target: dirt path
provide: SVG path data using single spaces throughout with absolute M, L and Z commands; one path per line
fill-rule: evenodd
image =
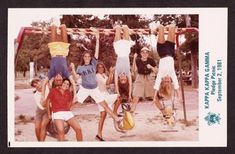
M 195 90 L 187 90 L 185 93 L 186 98 L 187 116 L 190 125 L 186 127 L 183 122 L 183 113 L 182 108 L 180 104 L 176 104 L 177 112 L 177 120 L 176 125 L 173 129 L 178 131 L 176 132 L 162 132 L 169 129 L 158 110 L 153 106 L 151 102 L 141 102 L 137 107 L 136 112 L 134 115 L 135 123 L 135 127 L 130 131 L 125 134 L 120 133 L 115 131 L 112 118 L 109 116 L 107 116 L 104 126 L 103 133 L 103 137 L 108 141 L 193 141 L 198 140 L 198 92 Z M 34 117 L 36 106 L 35 102 L 34 102 L 32 93 L 33 89 L 17 89 L 15 94 L 20 97 L 15 103 L 15 133 L 16 141 L 37 141 L 34 133 Z M 95 136 L 97 132 L 98 123 L 99 117 L 99 112 L 96 104 L 88 104 L 81 108 L 74 109 L 73 112 L 81 126 L 83 132 L 83 136 L 85 141 L 95 141 Z M 74 141 L 76 140 L 74 131 L 71 129 L 66 135 L 66 139 L 70 141 Z M 50 136 L 47 136 L 46 141 L 56 141 L 56 139 Z

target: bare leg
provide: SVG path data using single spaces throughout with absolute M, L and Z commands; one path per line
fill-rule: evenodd
M 123 39 L 126 40 L 130 40 L 129 29 L 127 25 L 123 25 Z
M 73 102 L 75 102 L 76 94 L 76 89 L 77 91 L 76 86 L 76 84 L 72 76 L 69 76 L 69 79 L 72 85 L 73 89 L 73 96 L 74 94 Z
M 58 134 L 58 141 L 64 141 L 65 140 L 64 131 L 64 120 L 59 119 L 55 119 L 54 121 Z
M 169 28 L 167 40 L 168 41 L 175 43 L 175 26 L 173 25 L 169 25 Z
M 49 122 L 50 121 L 46 112 L 43 116 L 43 118 L 41 124 L 40 137 L 40 141 L 45 141 L 46 135 L 46 129 Z
M 117 111 L 121 103 L 121 98 L 119 96 L 117 100 L 116 100 L 114 104 L 114 108 L 113 111 L 115 115 L 117 115 Z
M 41 125 L 41 121 L 37 120 L 35 120 L 35 133 L 38 141 L 40 141 L 40 137 Z
M 52 25 L 51 28 L 51 42 L 55 42 L 57 37 L 57 33 L 56 32 L 57 27 L 54 25 Z
M 120 26 L 118 25 L 117 25 L 114 27 L 115 31 L 115 35 L 114 42 L 121 40 L 121 32 L 122 30 Z
M 61 31 L 62 41 L 66 43 L 68 43 L 68 39 L 66 25 L 64 24 L 63 23 L 60 27 Z
M 103 112 L 100 112 L 100 118 L 98 128 L 98 134 L 97 135 L 101 138 L 102 138 L 102 134 L 103 126 L 107 113 L 105 111 L 101 111 Z
M 76 134 L 76 137 L 77 141 L 82 141 L 83 139 L 82 132 L 81 128 L 79 124 L 76 120 L 74 116 L 73 118 L 72 118 L 67 121 L 69 125 L 73 128 Z
M 105 110 L 108 114 L 110 114 L 112 118 L 116 121 L 120 120 L 119 119 L 112 111 L 109 107 L 105 101 L 103 101 L 99 103 Z
M 139 97 L 134 97 L 133 100 L 131 108 L 131 112 L 134 112 L 139 101 Z
M 158 30 L 158 41 L 157 39 L 158 43 L 164 44 L 162 43 L 165 43 L 164 30 L 164 26 L 163 25 L 159 25 Z

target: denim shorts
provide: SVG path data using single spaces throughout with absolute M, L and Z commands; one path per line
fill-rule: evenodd
M 54 77 L 58 74 L 62 74 L 60 75 L 64 78 L 69 78 L 69 74 L 66 58 L 61 56 L 60 56 L 56 57 L 53 57 L 51 60 L 50 69 L 48 73 L 48 76 L 49 80 Z
M 161 58 L 168 56 L 173 56 L 171 57 L 175 58 L 175 48 L 174 50 L 175 43 L 168 41 L 164 42 L 166 43 L 157 43 L 157 50 L 160 57 Z

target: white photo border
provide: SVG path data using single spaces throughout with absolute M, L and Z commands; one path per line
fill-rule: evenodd
M 205 8 L 193 7 L 191 8 L 114 8 L 40 8 L 22 8 L 18 9 L 14 8 L 8 8 L 8 63 L 7 67 L 8 71 L 8 114 L 8 142 L 10 142 L 10 147 L 215 147 L 213 146 L 222 147 L 227 147 L 227 70 L 227 52 L 228 20 L 228 8 Z M 24 16 L 31 15 L 37 16 L 39 14 L 48 16 L 48 14 L 52 16 L 63 14 L 97 14 L 98 11 L 101 14 L 112 14 L 116 15 L 121 14 L 198 14 L 199 16 L 199 90 L 199 141 L 156 141 L 112 142 L 70 142 L 23 142 L 15 141 L 15 126 L 14 121 L 15 117 L 14 106 L 14 93 L 15 89 L 14 72 L 14 40 L 16 37 L 13 32 L 14 26 L 23 20 Z M 220 103 L 216 102 L 216 97 L 209 97 L 210 109 L 205 109 L 205 99 L 204 101 L 205 93 L 205 53 L 210 52 L 210 65 L 216 65 L 218 59 L 222 59 L 222 100 Z M 221 119 L 219 124 L 209 126 L 205 119 L 208 112 L 219 113 Z

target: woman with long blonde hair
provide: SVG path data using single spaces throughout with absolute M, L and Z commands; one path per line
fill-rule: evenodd
M 165 40 L 164 31 L 164 26 L 159 24 L 158 29 L 158 35 L 157 50 L 160 57 L 159 66 L 157 76 L 154 87 L 155 90 L 154 99 L 153 101 L 156 105 L 161 111 L 164 117 L 166 113 L 163 104 L 160 103 L 161 100 L 168 100 L 176 96 L 176 100 L 181 101 L 179 86 L 179 83 L 176 74 L 174 66 L 175 48 L 175 25 L 172 24 L 167 27 L 168 29 L 168 33 L 167 40 Z M 174 95 L 173 96 L 174 90 L 176 95 Z

